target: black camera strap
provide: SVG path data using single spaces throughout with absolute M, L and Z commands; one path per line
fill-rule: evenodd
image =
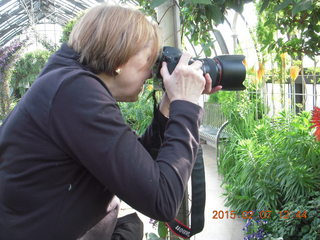
M 201 146 L 199 146 L 193 171 L 192 170 L 191 181 L 192 200 L 191 209 L 191 226 L 189 227 L 182 223 L 176 219 L 170 222 L 166 223 L 166 224 L 171 231 L 178 236 L 187 239 L 203 230 L 204 224 L 205 198 L 206 200 L 205 183 L 205 175 L 203 159 L 203 152 Z
M 187 239 L 196 234 L 202 231 L 204 226 L 204 216 L 206 195 L 205 184 L 205 174 L 203 158 L 203 152 L 200 144 L 197 152 L 195 164 L 191 176 L 191 189 L 192 193 L 191 216 L 191 226 L 189 227 L 184 224 L 176 219 L 170 222 L 165 223 L 171 231 L 178 236 Z M 157 104 L 156 91 L 153 91 L 152 94 L 154 105 L 154 114 L 157 108 Z

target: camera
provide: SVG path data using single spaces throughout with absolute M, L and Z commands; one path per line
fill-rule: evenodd
M 205 58 L 201 59 L 193 58 L 189 61 L 189 65 L 195 61 L 199 60 L 203 63 L 202 68 L 204 74 L 209 73 L 211 77 L 212 81 L 212 87 L 220 85 L 223 87 L 222 90 L 233 91 L 237 91 L 246 89 L 243 83 L 246 76 L 246 69 L 243 63 L 245 56 L 241 55 L 221 55 L 213 58 Z M 182 53 L 178 48 L 166 46 L 163 49 L 162 53 L 158 59 L 153 69 L 155 85 L 159 85 L 163 90 L 164 88 L 160 71 L 161 65 L 164 60 L 167 64 L 170 75 L 174 70 L 178 63 Z

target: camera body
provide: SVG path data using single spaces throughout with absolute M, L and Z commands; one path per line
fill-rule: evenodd
M 237 91 L 246 89 L 243 83 L 246 76 L 246 69 L 243 63 L 245 56 L 241 55 L 222 55 L 211 58 L 204 58 L 202 59 L 192 58 L 189 63 L 190 64 L 197 60 L 203 61 L 202 69 L 204 74 L 209 73 L 211 77 L 212 81 L 212 87 L 222 85 L 222 90 L 233 91 Z M 166 62 L 170 75 L 174 70 L 178 63 L 182 53 L 178 48 L 166 46 L 164 47 L 161 55 L 157 61 L 154 68 L 154 79 L 157 83 L 155 84 L 159 85 L 163 88 L 162 78 L 160 72 L 161 64 L 164 60 Z

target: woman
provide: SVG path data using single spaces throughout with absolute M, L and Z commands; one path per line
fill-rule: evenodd
M 87 12 L 73 29 L 68 44 L 64 44 L 50 59 L 36 81 L 4 122 L 0 130 L 0 239 L 16 240 L 21 239 L 76 239 L 81 237 L 107 216 L 106 208 L 115 195 L 142 213 L 155 219 L 166 221 L 174 218 L 180 205 L 186 185 L 192 170 L 199 141 L 198 128 L 202 109 L 196 104 L 201 93 L 211 93 L 221 88 L 211 89 L 211 80 L 208 74 L 204 77 L 201 68 L 201 62 L 197 61 L 188 67 L 190 55 L 183 54 L 174 72 L 170 76 L 165 62 L 161 69 L 166 92 L 151 124 L 144 135 L 140 137 L 135 135 L 122 118 L 117 101 L 136 101 L 146 79 L 151 76 L 151 69 L 159 53 L 160 47 L 157 27 L 147 21 L 144 15 L 137 11 L 117 6 L 100 5 Z M 112 233 L 114 224 L 104 232 L 104 239 L 109 239 Z

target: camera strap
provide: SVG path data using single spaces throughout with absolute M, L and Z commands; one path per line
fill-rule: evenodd
M 204 226 L 204 215 L 206 194 L 205 189 L 205 175 L 203 159 L 203 151 L 200 145 L 197 153 L 196 160 L 192 173 L 191 178 L 192 204 L 191 205 L 191 226 L 189 227 L 182 223 L 176 219 L 172 221 L 165 223 L 171 231 L 178 236 L 187 239 L 196 234 L 202 231 Z

